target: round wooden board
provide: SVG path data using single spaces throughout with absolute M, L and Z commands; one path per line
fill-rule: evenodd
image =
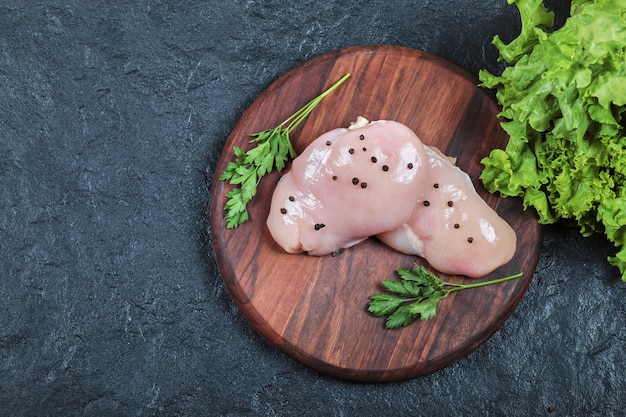
M 346 379 L 362 381 L 389 381 L 406 379 L 430 373 L 466 356 L 487 340 L 512 313 L 531 281 L 541 248 L 542 230 L 533 211 L 523 212 L 520 199 L 502 199 L 486 192 L 478 179 L 481 169 L 480 160 L 494 148 L 506 146 L 507 136 L 497 120 L 498 107 L 489 93 L 478 88 L 476 79 L 461 69 L 435 56 L 408 48 L 388 46 L 350 47 L 318 57 L 292 70 L 271 84 L 252 104 L 237 123 L 226 144 L 217 166 L 212 198 L 211 217 L 212 242 L 223 279 L 235 303 L 253 327 L 273 345 L 305 364 L 323 373 Z M 217 178 L 233 158 L 233 145 L 249 149 L 249 134 L 276 126 L 304 104 L 327 88 L 348 72 L 352 76 L 324 100 L 290 137 L 298 154 L 320 134 L 337 127 L 346 127 L 360 115 L 372 120 L 391 119 L 407 124 L 425 143 L 437 146 L 447 154 L 457 158 L 457 164 L 471 176 L 478 191 L 517 231 L 518 247 L 513 260 L 483 279 L 492 279 L 523 271 L 523 278 L 502 284 L 454 293 L 440 303 L 435 318 L 418 322 L 399 330 L 384 330 L 384 318 L 375 318 L 367 312 L 368 296 L 382 291 L 381 280 L 396 279 L 396 269 L 426 263 L 419 258 L 403 255 L 370 238 L 335 257 L 321 257 L 287 254 L 274 242 L 265 225 L 273 190 L 281 174 L 275 173 L 262 179 L 256 196 L 249 206 L 251 220 L 232 230 L 226 230 L 223 209 L 230 186 Z M 467 278 L 439 274 L 446 280 L 473 281 Z

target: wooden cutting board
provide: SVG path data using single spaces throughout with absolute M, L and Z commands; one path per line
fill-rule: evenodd
M 520 199 L 501 199 L 486 192 L 478 179 L 481 169 L 480 160 L 494 148 L 506 146 L 507 136 L 497 120 L 498 107 L 489 93 L 477 87 L 478 80 L 450 63 L 418 50 L 389 46 L 350 47 L 318 57 L 292 70 L 271 84 L 252 104 L 237 123 L 227 141 L 216 168 L 211 210 L 211 235 L 216 258 L 224 281 L 236 305 L 254 328 L 277 348 L 318 371 L 341 378 L 362 381 L 390 381 L 410 378 L 430 373 L 464 357 L 476 349 L 498 329 L 514 310 L 530 283 L 540 253 L 542 232 L 534 212 L 523 212 Z M 518 248 L 513 260 L 484 279 L 493 279 L 523 271 L 524 277 L 507 283 L 454 293 L 440 303 L 435 319 L 415 323 L 401 330 L 384 330 L 384 318 L 376 318 L 367 313 L 368 295 L 382 291 L 381 280 L 396 278 L 395 270 L 425 261 L 417 257 L 402 255 L 371 238 L 335 256 L 316 257 L 286 253 L 274 242 L 265 225 L 273 190 L 281 174 L 270 174 L 261 181 L 256 197 L 249 206 L 251 220 L 232 230 L 226 230 L 223 210 L 226 194 L 232 187 L 217 179 L 232 157 L 233 145 L 249 149 L 249 134 L 276 126 L 304 104 L 330 86 L 347 72 L 353 74 L 347 81 L 327 97 L 290 136 L 298 154 L 320 134 L 337 127 L 346 127 L 360 115 L 372 120 L 392 119 L 410 126 L 422 140 L 457 158 L 457 164 L 471 176 L 478 191 L 515 229 L 518 237 Z M 470 282 L 468 278 L 439 274 L 444 279 Z

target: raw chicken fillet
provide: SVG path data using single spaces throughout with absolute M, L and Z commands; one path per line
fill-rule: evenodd
M 350 127 L 331 130 L 313 141 L 292 163 L 291 169 L 279 180 L 272 198 L 267 225 L 274 240 L 287 252 L 321 256 L 334 253 L 354 245 L 371 236 L 376 236 L 384 243 L 403 253 L 422 256 L 439 272 L 477 277 L 485 275 L 510 260 L 515 252 L 516 239 L 514 230 L 488 206 L 476 192 L 469 177 L 438 150 L 424 145 L 411 129 L 396 121 L 382 120 L 370 122 L 360 116 Z

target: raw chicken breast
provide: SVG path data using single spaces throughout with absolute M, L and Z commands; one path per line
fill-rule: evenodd
M 379 234 L 377 237 L 386 244 L 403 253 L 418 255 L 426 259 L 432 267 L 443 273 L 462 275 L 470 277 L 481 277 L 491 272 L 511 259 L 516 251 L 516 236 L 514 230 L 477 194 L 469 176 L 436 149 L 425 147 L 428 158 L 426 176 L 423 180 L 425 190 L 417 201 L 410 219 L 399 228 Z
M 392 121 L 378 121 L 370 122 L 360 117 L 351 127 L 331 130 L 313 141 L 292 163 L 291 169 L 279 181 L 273 194 L 267 225 L 275 241 L 286 251 L 291 253 L 306 252 L 311 255 L 326 255 L 351 246 L 373 235 L 398 228 L 408 220 L 413 210 L 414 202 L 422 199 L 423 187 L 416 186 L 417 179 L 424 177 L 427 158 L 424 146 L 412 130 L 400 123 Z
M 411 129 L 400 123 L 382 120 L 370 122 L 360 117 L 351 127 L 331 130 L 314 141 L 293 161 L 291 169 L 279 181 L 273 194 L 267 226 L 275 241 L 288 253 L 306 252 L 318 256 L 334 253 L 373 236 L 400 252 L 423 257 L 436 269 L 444 273 L 474 277 L 484 276 L 512 259 L 516 248 L 516 233 L 476 192 L 468 175 L 455 166 L 451 160 L 436 149 L 424 145 Z

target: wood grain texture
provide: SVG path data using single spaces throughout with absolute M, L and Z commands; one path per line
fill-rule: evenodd
M 216 168 L 211 211 L 212 243 L 223 279 L 236 305 L 255 329 L 277 348 L 318 371 L 341 378 L 362 381 L 393 381 L 424 375 L 446 366 L 474 351 L 498 329 L 514 310 L 530 283 L 540 253 L 542 231 L 533 212 L 524 212 L 519 199 L 501 199 L 486 192 L 477 178 L 481 170 L 480 160 L 493 148 L 505 146 L 507 138 L 497 119 L 498 108 L 489 93 L 478 88 L 476 79 L 452 64 L 423 52 L 402 47 L 370 46 L 344 49 L 315 58 L 279 78 L 254 101 L 233 129 Z M 317 257 L 287 254 L 274 242 L 265 225 L 273 190 L 281 174 L 275 173 L 264 178 L 249 209 L 251 220 L 234 230 L 225 230 L 223 208 L 230 186 L 216 179 L 232 158 L 232 146 L 248 148 L 249 134 L 277 125 L 349 71 L 351 78 L 325 99 L 291 136 L 298 154 L 319 135 L 333 128 L 347 126 L 360 115 L 372 120 L 391 119 L 407 124 L 427 144 L 435 145 L 447 154 L 458 158 L 456 163 L 471 176 L 478 191 L 517 231 L 518 247 L 513 260 L 483 279 L 491 279 L 523 271 L 523 278 L 498 285 L 454 293 L 440 303 L 436 317 L 399 330 L 384 330 L 384 318 L 375 318 L 367 313 L 368 295 L 382 291 L 381 280 L 395 278 L 396 269 L 426 263 L 419 258 L 400 254 L 371 238 L 334 257 Z M 472 281 L 464 277 L 440 275 L 446 280 Z

